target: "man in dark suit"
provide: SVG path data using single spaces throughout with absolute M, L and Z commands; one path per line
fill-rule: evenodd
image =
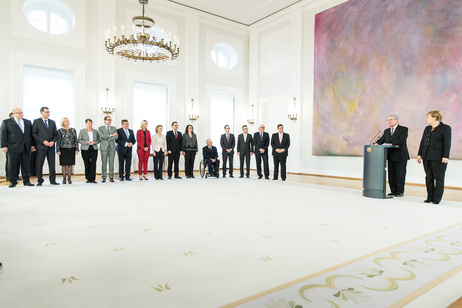
M 244 160 L 246 163 L 247 170 L 246 175 L 248 179 L 250 176 L 250 163 L 251 155 L 253 155 L 253 144 L 252 135 L 248 133 L 248 129 L 247 125 L 243 125 L 242 128 L 243 133 L 238 136 L 237 149 L 237 153 L 240 158 L 240 178 L 244 178 Z
M 7 154 L 8 160 L 8 171 L 10 184 L 9 187 L 12 188 L 17 185 L 19 174 L 19 163 L 21 166 L 23 181 L 24 186 L 33 186 L 35 185 L 30 183 L 30 156 L 31 152 L 34 147 L 34 140 L 32 134 L 32 125 L 30 121 L 23 118 L 23 111 L 19 108 L 13 108 L 13 117 L 3 121 L 1 133 L 1 148 L 4 153 Z
M 168 174 L 168 179 L 171 179 L 172 175 L 172 167 L 175 163 L 174 170 L 176 179 L 182 179 L 179 175 L 179 165 L 180 155 L 184 155 L 182 136 L 181 132 L 178 131 L 178 124 L 176 121 L 172 123 L 172 130 L 167 132 L 166 137 L 168 156 L 168 166 L 167 170 Z
M 119 164 L 119 180 L 124 182 L 124 179 L 128 181 L 132 181 L 130 177 L 132 154 L 133 145 L 137 144 L 133 130 L 129 129 L 129 121 L 125 119 L 121 121 L 122 128 L 117 129 L 117 137 L 116 141 L 117 145 L 116 150 L 118 154 Z M 125 175 L 124 172 L 124 165 L 125 167 Z
M 212 145 L 212 141 L 211 139 L 207 139 L 207 144 L 202 150 L 203 158 L 205 161 L 207 165 L 209 174 L 213 176 L 219 177 L 219 162 L 217 149 L 216 147 Z
M 256 160 L 258 179 L 262 179 L 263 175 L 262 176 L 261 163 L 263 159 L 263 161 L 265 179 L 269 179 L 269 175 L 268 152 L 268 148 L 270 140 L 269 135 L 265 130 L 265 125 L 259 125 L 259 131 L 255 133 L 253 137 L 254 151 Z
M 282 124 L 279 124 L 277 128 L 278 128 L 278 132 L 273 134 L 271 140 L 272 152 L 274 164 L 274 171 L 273 180 L 277 180 L 279 171 L 279 163 L 281 166 L 281 177 L 284 182 L 286 178 L 286 164 L 288 153 L 288 149 L 290 146 L 290 137 L 288 133 L 284 133 L 284 128 Z
M 407 146 L 408 128 L 398 124 L 399 118 L 397 114 L 393 114 L 388 117 L 389 128 L 385 130 L 383 136 L 377 140 L 377 144 L 396 145 L 400 147 L 396 148 L 392 148 L 388 149 L 387 159 L 388 163 L 388 179 L 391 192 L 388 194 L 389 196 L 402 197 L 404 194 L 405 178 L 406 174 L 407 162 L 410 158 Z
M 233 178 L 233 161 L 235 142 L 235 135 L 230 133 L 230 128 L 229 124 L 224 126 L 225 134 L 221 135 L 220 142 L 220 144 L 222 149 L 223 165 L 222 170 L 223 168 L 223 176 L 225 179 L 226 175 L 227 166 L 227 161 L 229 158 L 229 174 L 230 178 Z
M 38 181 L 37 186 L 42 186 L 43 181 L 43 165 L 46 157 L 48 163 L 50 184 L 55 185 L 60 185 L 56 182 L 55 159 L 55 144 L 58 138 L 57 128 L 55 121 L 49 119 L 50 112 L 48 107 L 42 107 L 40 110 L 42 117 L 35 119 L 33 123 L 32 133 L 35 140 L 37 153 L 36 154 L 37 159 L 36 162 L 36 173 Z

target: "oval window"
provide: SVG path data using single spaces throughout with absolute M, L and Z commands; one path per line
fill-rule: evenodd
M 228 44 L 224 43 L 217 43 L 212 47 L 211 54 L 212 59 L 215 64 L 219 67 L 223 69 L 230 69 L 234 68 L 237 64 L 238 57 L 236 51 L 233 47 Z
M 56 35 L 68 33 L 74 29 L 76 21 L 75 16 L 71 8 L 64 3 L 58 0 L 28 0 L 24 2 L 23 10 L 24 14 L 29 23 L 35 28 L 43 32 Z

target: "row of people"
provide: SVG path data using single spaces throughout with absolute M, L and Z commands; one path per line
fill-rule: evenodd
M 417 159 L 418 164 L 423 163 L 424 169 L 426 175 L 425 180 L 427 193 L 427 197 L 425 203 L 439 204 L 442 198 L 444 190 L 444 182 L 445 174 L 449 160 L 451 144 L 451 127 L 442 122 L 443 115 L 438 109 L 427 113 L 426 120 L 428 125 L 424 130 L 419 147 Z M 388 118 L 389 129 L 384 130 L 383 134 L 375 143 L 381 145 L 394 145 L 398 147 L 388 149 L 387 153 L 388 177 L 391 192 L 387 195 L 397 197 L 402 197 L 404 192 L 407 162 L 410 158 L 407 146 L 408 128 L 399 124 L 399 116 L 396 114 L 391 114 Z
M 156 180 L 162 180 L 164 157 L 168 156 L 167 178 L 171 179 L 173 175 L 179 180 L 179 161 L 182 154 L 185 158 L 185 174 L 187 178 L 194 178 L 193 168 L 196 155 L 198 154 L 198 141 L 192 125 L 186 125 L 185 135 L 178 131 L 178 122 L 172 122 L 172 129 L 165 135 L 162 134 L 163 128 L 162 125 L 157 125 L 153 136 L 148 129 L 148 122 L 143 120 L 136 136 L 130 128 L 128 120 L 121 120 L 121 128 L 118 129 L 112 125 L 112 118 L 109 115 L 104 118 L 104 125 L 93 130 L 93 120 L 85 119 L 86 128 L 80 130 L 78 135 L 76 129 L 71 127 L 68 117 L 61 120 L 61 128 L 57 129 L 56 123 L 48 117 L 51 117 L 49 108 L 43 107 L 40 109 L 41 117 L 32 122 L 23 118 L 23 111 L 20 108 L 14 108 L 12 117 L 2 122 L 2 151 L 7 153 L 7 174 L 9 174 L 10 187 L 15 187 L 19 179 L 19 166 L 21 166 L 25 186 L 34 186 L 30 181 L 30 156 L 32 152 L 36 153 L 37 186 L 43 186 L 43 167 L 46 158 L 49 168 L 49 180 L 51 185 L 60 185 L 56 180 L 55 153 L 59 156 L 59 163 L 62 168 L 63 184 L 72 184 L 72 168 L 75 165 L 75 158 L 80 151 L 85 167 L 85 176 L 87 183 L 96 183 L 96 162 L 98 158 L 98 145 L 102 161 L 102 182 L 114 182 L 114 160 L 116 151 L 119 159 L 119 181 L 130 181 L 132 151 L 135 144 L 137 147 L 139 180 L 147 180 L 147 168 L 152 146 L 153 161 L 154 160 L 154 176 Z M 240 177 L 244 177 L 244 161 L 247 165 L 246 176 L 249 177 L 251 157 L 255 151 L 257 160 L 257 172 L 260 180 L 262 177 L 261 163 L 263 160 L 265 179 L 269 179 L 268 148 L 270 141 L 268 133 L 264 132 L 265 128 L 262 124 L 254 137 L 248 133 L 248 127 L 245 125 L 242 128 L 242 134 L 238 135 L 237 154 L 240 156 Z M 283 181 L 286 179 L 286 161 L 290 144 L 289 135 L 283 132 L 283 124 L 278 125 L 278 133 L 275 133 L 271 140 L 275 170 L 273 179 L 277 180 L 279 165 L 281 166 L 281 176 Z M 236 145 L 234 134 L 231 134 L 229 125 L 225 126 L 225 133 L 221 136 L 220 144 L 223 150 L 223 176 L 226 177 L 227 162 L 229 163 L 229 176 L 233 177 L 233 154 Z M 217 172 L 214 152 L 218 151 L 207 140 L 207 145 L 203 148 L 203 153 L 207 152 L 213 164 L 210 167 L 215 175 Z M 216 150 L 209 153 L 207 148 Z M 203 157 L 208 162 L 209 157 Z

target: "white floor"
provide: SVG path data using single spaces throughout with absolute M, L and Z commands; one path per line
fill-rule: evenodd
M 0 307 L 7 307 L 218 307 L 345 262 L 462 222 L 462 203 L 444 201 L 440 206 L 423 204 L 421 199 L 411 197 L 389 200 L 368 199 L 361 196 L 361 191 L 331 188 L 313 185 L 250 179 L 195 179 L 125 182 L 34 187 L 0 188 L 0 259 L 5 265 L 0 274 Z

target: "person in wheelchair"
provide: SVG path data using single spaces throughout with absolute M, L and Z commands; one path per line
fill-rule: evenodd
M 208 171 L 211 176 L 216 176 L 218 179 L 219 175 L 219 162 L 217 149 L 216 147 L 212 145 L 212 141 L 211 139 L 207 139 L 206 143 L 207 145 L 202 149 L 203 159 L 206 166 L 207 164 Z

